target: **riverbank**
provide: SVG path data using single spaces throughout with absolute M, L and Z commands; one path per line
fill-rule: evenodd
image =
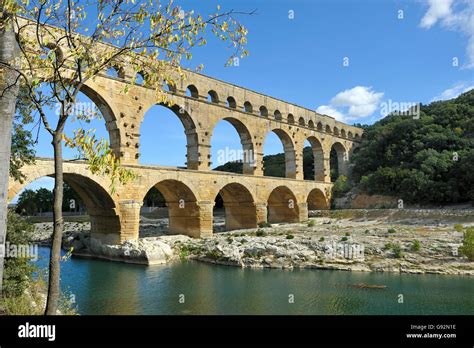
M 90 239 L 88 223 L 65 223 L 64 249 L 73 248 L 73 254 L 85 257 L 97 257 L 126 262 L 146 264 L 160 264 L 185 259 L 192 259 L 204 262 L 247 268 L 277 268 L 281 269 L 310 268 L 372 272 L 420 273 L 474 275 L 474 262 L 459 254 L 458 248 L 462 245 L 463 233 L 460 227 L 474 226 L 474 212 L 470 210 L 344 210 L 327 212 L 314 212 L 308 223 L 280 224 L 254 229 L 215 233 L 213 237 L 202 239 L 193 239 L 182 235 L 166 236 L 167 219 L 142 219 L 139 240 L 126 242 L 119 246 L 107 246 Z M 48 223 L 36 224 L 37 241 L 47 245 L 53 226 Z M 223 221 L 218 217 L 216 230 L 221 229 Z

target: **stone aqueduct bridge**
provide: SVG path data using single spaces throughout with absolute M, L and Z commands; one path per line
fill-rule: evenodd
M 170 81 L 162 87 L 174 106 L 168 106 L 182 122 L 187 141 L 187 168 L 138 165 L 140 146 L 140 127 L 148 109 L 158 103 L 155 90 L 136 85 L 126 94 L 122 93 L 124 86 L 136 77 L 126 66 L 115 66 L 119 77 L 111 77 L 105 73 L 88 82 L 82 90 L 100 109 L 105 120 L 110 139 L 110 146 L 121 159 L 123 165 L 134 170 L 139 177 L 123 186 L 117 185 L 115 192 L 111 194 L 109 178 L 91 175 L 86 164 L 78 161 L 64 163 L 65 179 L 82 198 L 90 215 L 92 236 L 106 243 L 119 243 L 125 240 L 138 238 L 140 211 L 145 195 L 154 185 L 164 195 L 168 207 L 170 232 L 186 234 L 195 237 L 212 235 L 213 206 L 216 196 L 220 194 L 224 202 L 227 229 L 251 228 L 262 222 L 290 222 L 303 221 L 308 218 L 308 209 L 327 209 L 332 185 L 330 181 L 330 154 L 332 147 L 337 151 L 339 173 L 344 174 L 349 170 L 349 159 L 362 134 L 362 130 L 337 121 L 333 118 L 259 93 L 192 72 L 185 72 L 185 77 Z M 237 129 L 245 155 L 252 154 L 254 161 L 245 161 L 242 174 L 211 171 L 210 141 L 215 125 L 225 119 Z M 270 131 L 277 134 L 283 144 L 285 155 L 286 178 L 263 177 L 263 142 Z M 53 175 L 53 162 L 49 159 L 37 159 L 36 164 L 22 168 L 28 179 L 24 183 L 10 182 L 8 195 L 10 200 L 28 183 L 40 177 Z M 303 149 L 306 139 L 311 144 L 314 156 L 315 180 L 303 180 Z M 166 129 L 156 129 L 157 135 Z

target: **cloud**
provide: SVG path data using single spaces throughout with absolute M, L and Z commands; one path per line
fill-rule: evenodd
M 372 90 L 372 87 L 360 86 L 356 86 L 356 87 L 342 91 L 332 98 L 329 105 L 322 105 L 315 110 L 319 113 L 335 117 L 338 120 L 345 122 L 354 121 L 368 116 L 374 113 L 377 109 L 384 95 L 384 92 L 376 92 Z
M 468 38 L 466 53 L 468 61 L 464 66 L 466 68 L 474 68 L 474 1 L 470 0 L 426 0 L 429 6 L 427 11 L 420 22 L 420 28 L 429 29 L 438 22 L 440 22 L 441 26 L 450 30 L 461 32 L 465 34 Z
M 461 94 L 470 90 L 474 88 L 474 84 L 468 84 L 465 82 L 458 82 L 450 88 L 449 88 L 445 90 L 439 95 L 433 98 L 432 101 L 447 100 L 455 98 Z

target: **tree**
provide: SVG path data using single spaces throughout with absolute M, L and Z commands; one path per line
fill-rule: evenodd
M 37 201 L 36 192 L 30 189 L 25 189 L 20 195 L 18 199 L 17 204 L 16 210 L 18 214 L 21 214 L 29 216 L 33 215 L 34 213 L 38 211 L 38 206 Z
M 7 193 L 9 172 L 8 174 L 11 149 L 12 120 L 15 108 L 16 99 L 18 92 L 18 61 L 19 52 L 10 15 L 11 11 L 4 6 L 3 0 L 0 4 L 0 116 L 0 215 L 0 248 L 3 249 L 5 241 L 6 232 L 7 206 Z M 0 296 L 2 289 L 4 257 L 2 253 L 0 256 Z
M 172 72 L 177 72 L 184 76 L 180 67 L 181 59 L 191 59 L 191 48 L 207 44 L 203 33 L 208 29 L 219 39 L 228 42 L 235 50 L 231 60 L 236 56 L 244 57 L 247 53 L 243 48 L 246 43 L 247 30 L 234 19 L 235 11 L 220 12 L 220 8 L 206 19 L 192 11 L 185 11 L 171 1 L 164 4 L 153 1 L 139 2 L 132 0 L 99 1 L 92 3 L 85 1 L 67 2 L 48 0 L 33 3 L 23 0 L 18 2 L 8 1 L 8 11 L 14 14 L 14 26 L 19 38 L 21 57 L 21 69 L 12 69 L 20 75 L 22 84 L 26 87 L 28 96 L 40 118 L 44 128 L 51 134 L 54 153 L 54 176 L 53 233 L 49 271 L 49 281 L 46 314 L 56 314 L 59 295 L 60 255 L 63 226 L 62 210 L 63 198 L 63 164 L 62 153 L 63 145 L 78 149 L 82 157 L 89 162 L 89 168 L 93 173 L 110 175 L 113 184 L 117 179 L 124 182 L 133 178 L 133 173 L 121 167 L 119 155 L 112 152 L 106 141 L 97 139 L 91 130 L 78 129 L 71 138 L 65 137 L 64 130 L 78 96 L 85 83 L 107 69 L 119 63 L 127 63 L 137 74 L 145 71 L 143 85 L 154 89 L 160 101 L 170 104 L 162 90 L 163 81 L 170 81 Z M 48 117 L 46 109 L 59 105 L 57 117 Z M 91 118 L 91 114 L 80 114 L 73 117 L 86 120 Z M 128 85 L 123 92 L 128 93 Z

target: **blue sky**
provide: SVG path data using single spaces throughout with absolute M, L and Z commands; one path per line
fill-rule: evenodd
M 254 0 L 196 1 L 177 1 L 185 10 L 192 9 L 203 14 L 212 13 L 220 2 L 223 10 L 232 9 L 246 11 L 257 10 L 255 15 L 238 17 L 248 29 L 248 49 L 251 55 L 240 61 L 239 67 L 223 67 L 231 53 L 224 44 L 210 39 L 208 45 L 195 50 L 191 61 L 184 65 L 191 68 L 204 63 L 204 74 L 264 93 L 335 117 L 347 123 L 372 123 L 381 118 L 381 106 L 389 101 L 398 102 L 420 102 L 426 104 L 437 99 L 449 99 L 474 86 L 474 2 L 461 0 L 421 0 L 417 1 L 337 0 Z M 164 108 L 156 107 L 147 113 L 141 129 L 142 164 L 184 165 L 186 144 L 183 129 L 176 116 Z M 213 166 L 216 166 L 217 151 L 227 148 L 241 149 L 240 141 L 236 132 L 230 124 L 223 121 L 217 125 L 211 142 Z M 37 151 L 38 156 L 53 157 L 49 135 L 41 129 Z M 282 152 L 282 146 L 276 135 L 270 134 L 264 144 L 265 155 Z M 97 120 L 84 127 L 96 128 L 98 136 L 108 137 L 103 120 Z M 34 188 L 52 184 L 47 179 L 36 183 Z M 74 153 L 66 150 L 65 157 L 73 157 Z M 76 123 L 68 126 L 69 130 L 79 127 Z

